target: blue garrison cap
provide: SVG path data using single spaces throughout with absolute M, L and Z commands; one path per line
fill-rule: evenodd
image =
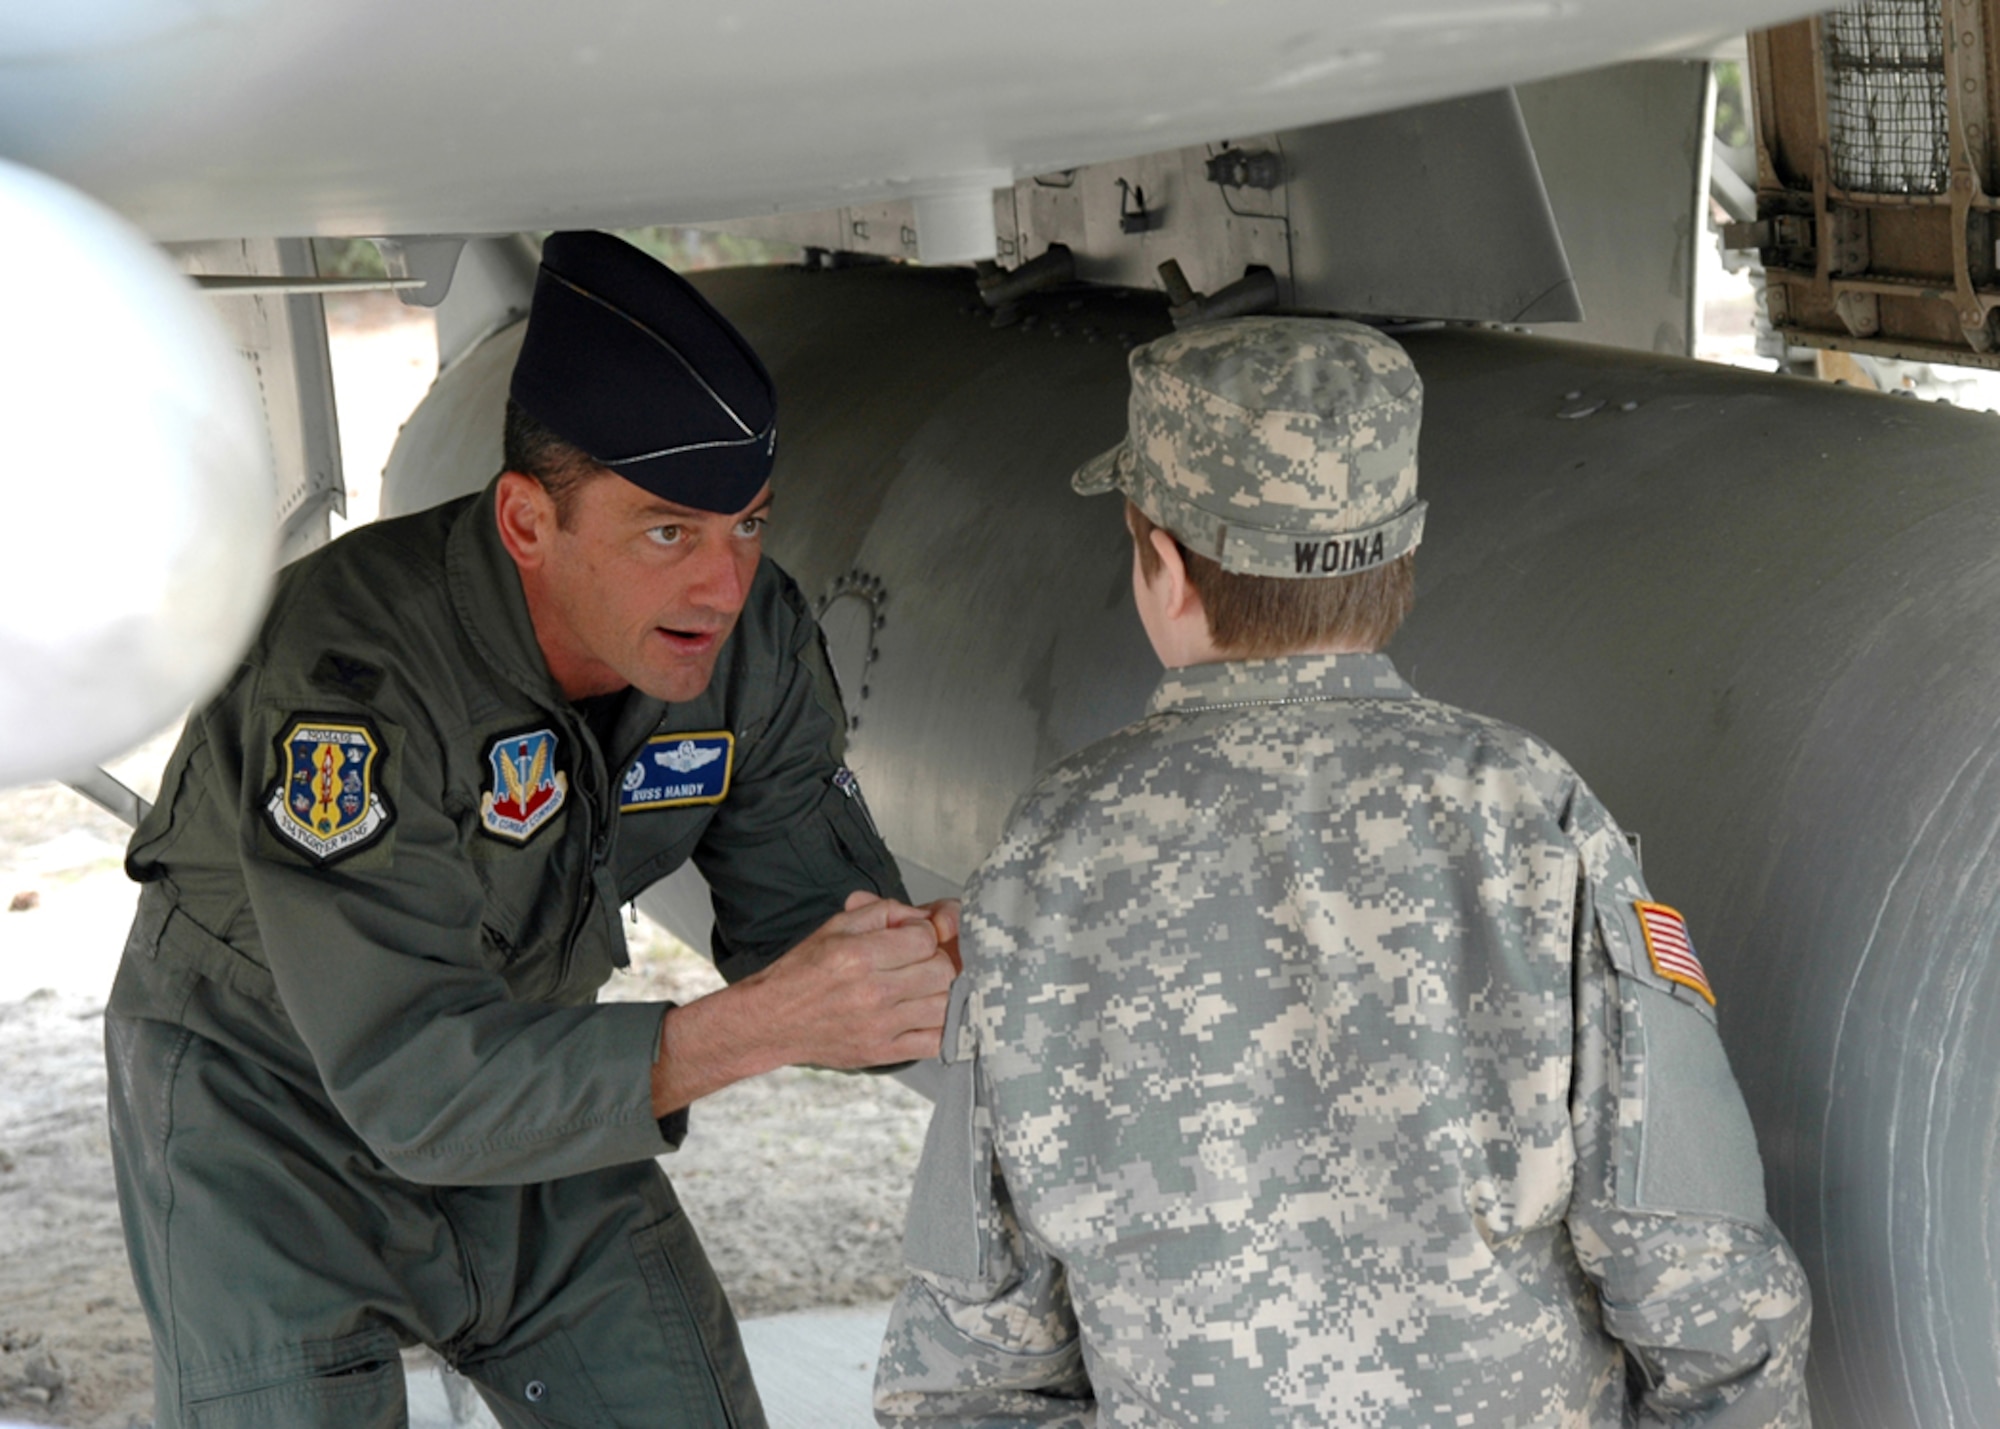
M 733 513 L 746 507 L 770 476 L 775 446 L 775 394 L 769 374 L 742 336 L 684 279 L 634 246 L 602 232 L 562 232 L 546 240 L 524 342 L 511 380 L 511 398 L 538 422 L 612 471 L 667 501 L 706 511 Z

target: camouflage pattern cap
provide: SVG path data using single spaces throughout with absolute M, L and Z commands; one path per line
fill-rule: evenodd
M 1351 574 L 1387 563 L 1417 547 L 1426 505 L 1415 498 L 1422 384 L 1406 354 L 1393 339 L 1358 323 L 1314 318 L 1254 317 L 1209 324 L 1162 338 L 1133 350 L 1127 438 L 1077 471 L 1071 484 L 1084 495 L 1122 489 L 1149 518 L 1230 572 L 1302 579 Z

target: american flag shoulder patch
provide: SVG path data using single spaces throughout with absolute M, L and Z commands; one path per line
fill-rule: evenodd
M 1655 972 L 1663 978 L 1696 991 L 1713 1007 L 1716 999 L 1702 966 L 1694 951 L 1685 920 L 1679 912 L 1669 906 L 1636 899 L 1634 904 L 1640 923 L 1650 961 Z

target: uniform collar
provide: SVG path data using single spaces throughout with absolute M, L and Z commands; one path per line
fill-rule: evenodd
M 495 483 L 491 483 L 457 515 L 447 540 L 446 573 L 453 608 L 471 644 L 493 671 L 544 708 L 577 715 L 550 671 L 533 628 L 517 566 L 499 538 L 495 510 Z M 639 744 L 657 721 L 665 704 L 629 690 L 613 736 L 616 747 L 602 751 L 608 760 L 615 760 Z M 578 716 L 577 727 L 587 726 Z
M 1416 693 L 1401 677 L 1386 654 L 1371 654 L 1305 655 L 1203 664 L 1168 671 L 1149 703 L 1148 714 L 1253 705 L 1364 698 L 1414 699 Z
M 537 702 L 555 709 L 568 705 L 550 672 L 534 631 L 517 567 L 499 538 L 495 513 L 496 479 L 457 516 L 447 542 L 446 571 L 453 608 L 472 645 L 491 669 Z

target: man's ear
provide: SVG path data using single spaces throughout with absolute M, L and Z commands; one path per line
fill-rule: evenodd
M 546 558 L 548 548 L 558 524 L 554 501 L 542 484 L 533 477 L 510 470 L 502 473 L 497 480 L 495 498 L 496 522 L 500 539 L 518 567 L 524 570 L 537 568 Z
M 1163 529 L 1155 527 L 1148 537 L 1160 559 L 1161 569 L 1157 578 L 1166 581 L 1164 611 L 1171 618 L 1180 619 L 1192 610 L 1200 610 L 1199 597 L 1189 580 L 1181 549 L 1173 536 Z

